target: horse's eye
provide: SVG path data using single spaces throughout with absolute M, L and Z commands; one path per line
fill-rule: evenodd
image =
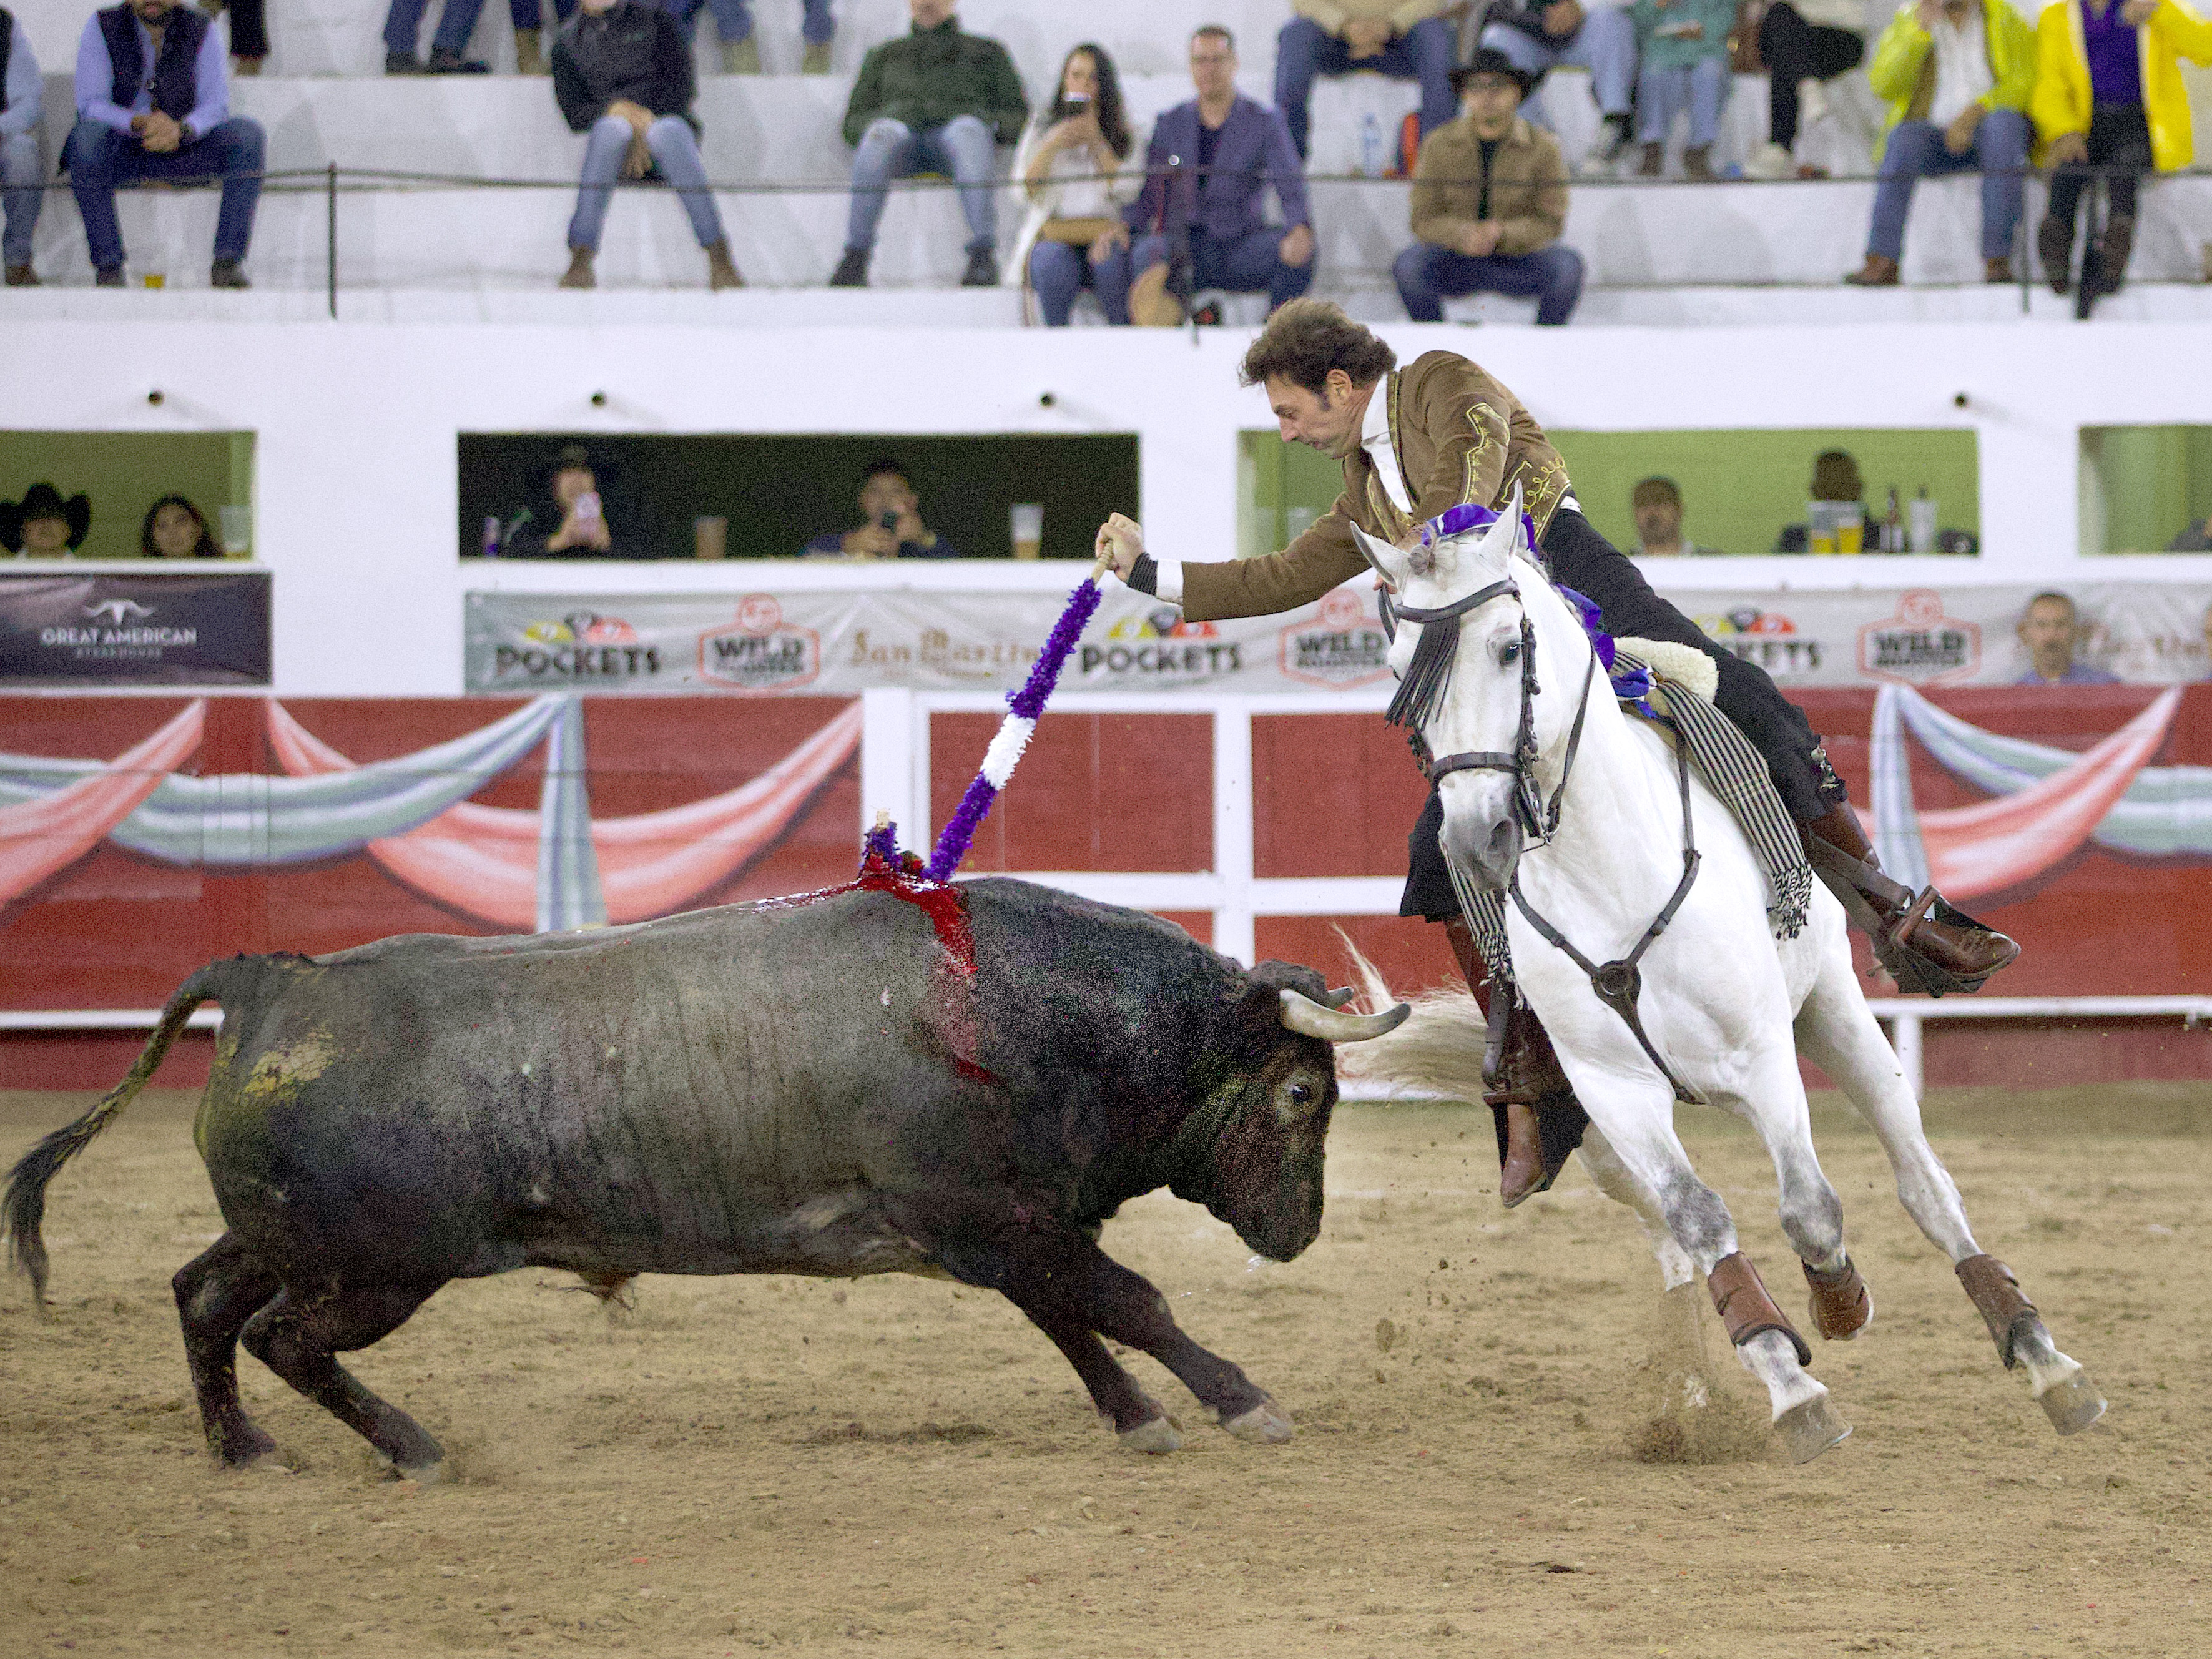
M 1501 643 L 1498 648 L 1498 659 L 1501 664 L 1510 664 L 1517 660 L 1521 652 L 1521 643 L 1517 641 L 1510 640 Z

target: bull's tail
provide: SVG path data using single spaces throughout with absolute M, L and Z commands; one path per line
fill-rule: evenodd
M 104 1130 L 143 1089 L 200 1003 L 221 997 L 223 971 L 234 964 L 222 962 L 202 969 L 188 979 L 169 1000 L 150 1038 L 125 1078 L 84 1115 L 46 1136 L 13 1168 L 1 1203 L 11 1266 L 30 1278 L 35 1301 L 44 1305 L 49 1262 L 40 1234 L 46 1187 L 60 1168 Z

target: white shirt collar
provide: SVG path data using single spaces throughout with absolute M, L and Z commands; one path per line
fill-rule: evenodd
M 1388 379 L 1378 381 L 1370 396 L 1363 421 L 1361 443 L 1380 477 L 1387 495 L 1399 512 L 1411 514 L 1413 507 L 1389 430 Z

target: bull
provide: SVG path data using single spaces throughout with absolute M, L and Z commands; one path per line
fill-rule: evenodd
M 873 857 L 848 887 L 585 933 L 495 939 L 407 935 L 325 956 L 242 956 L 206 966 L 180 986 L 125 1081 L 82 1118 L 47 1136 L 15 1166 L 3 1201 L 12 1256 L 43 1302 L 49 1266 L 40 1233 L 47 1182 L 140 1091 L 196 1006 L 215 1000 L 224 1014 L 193 1133 L 228 1230 L 173 1279 L 191 1372 L 210 1449 L 224 1465 L 248 1465 L 274 1448 L 241 1407 L 234 1372 L 237 1344 L 358 1433 L 404 1475 L 433 1478 L 443 1449 L 411 1417 L 362 1386 L 334 1357 L 386 1337 L 447 1282 L 533 1266 L 574 1271 L 604 1292 L 641 1273 L 932 1274 L 1000 1291 L 1059 1346 L 1127 1447 L 1158 1453 L 1181 1443 L 1173 1424 L 1109 1353 L 1100 1337 L 1152 1355 L 1240 1438 L 1285 1440 L 1291 1419 L 1242 1370 L 1183 1334 L 1158 1291 L 1099 1249 L 1101 1224 L 1125 1201 L 1163 1187 L 1210 1210 L 1262 1256 L 1289 1261 L 1318 1235 L 1325 1139 L 1337 1092 L 1332 1043 L 1380 1036 L 1407 1013 L 1348 1013 L 1312 970 L 1268 961 L 1248 971 L 1161 920 L 1005 878 L 945 887 Z

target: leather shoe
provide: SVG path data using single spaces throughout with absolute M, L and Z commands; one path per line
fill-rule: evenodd
M 2073 237 L 2073 226 L 2048 215 L 2039 222 L 2037 233 L 2038 256 L 2052 293 L 2063 295 L 2070 287 L 2069 270 Z
M 5 269 L 5 285 L 10 287 L 40 287 L 40 283 L 32 264 L 27 262 L 20 264 L 8 264 Z
M 1896 258 L 1869 252 L 1865 257 L 1865 262 L 1861 270 L 1846 275 L 1843 279 L 1846 284 L 1866 288 L 1895 286 L 1899 283 L 1899 263 Z
M 104 288 L 120 288 L 125 286 L 124 268 L 119 264 L 95 268 L 94 285 Z
M 1811 866 L 1844 905 L 1851 920 L 1869 933 L 1878 959 L 1905 991 L 1938 995 L 1954 991 L 1972 991 L 2021 955 L 2017 942 L 1948 906 L 1932 887 L 1917 894 L 1881 871 L 1877 856 L 1849 804 L 1843 802 L 1821 817 L 1799 826 Z
M 209 285 L 216 289 L 242 290 L 251 286 L 241 268 L 241 262 L 236 259 L 217 258 L 211 264 Z
M 870 254 L 870 250 L 848 247 L 844 251 L 839 264 L 828 283 L 833 288 L 866 288 Z
M 2010 285 L 2016 278 L 2008 257 L 1985 258 L 1985 283 L 1991 285 Z
M 970 288 L 997 286 L 1000 279 L 994 250 L 987 246 L 978 246 L 969 250 L 967 264 L 961 280 L 961 286 Z

